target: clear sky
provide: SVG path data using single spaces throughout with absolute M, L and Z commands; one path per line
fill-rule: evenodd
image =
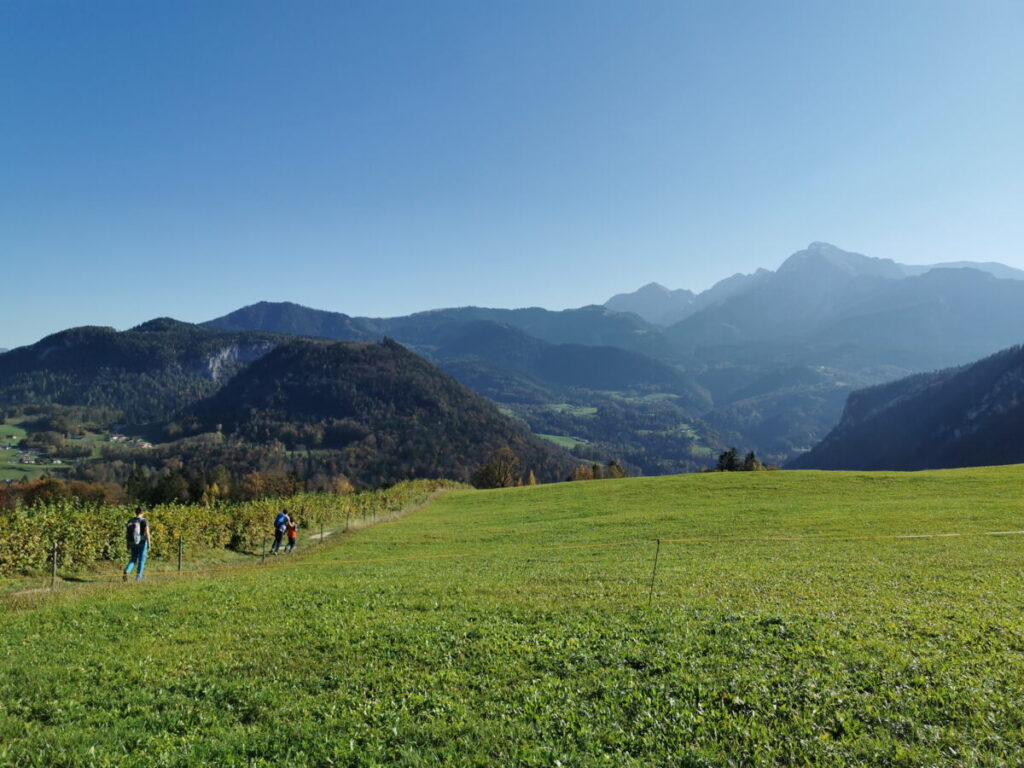
M 578 307 L 649 282 L 698 289 L 737 271 L 772 268 L 814 239 L 911 264 L 975 258 L 1024 267 L 1024 0 L 694 1 L 443 1 L 0 0 L 0 347 L 26 344 L 68 326 L 92 324 L 125 328 L 159 315 L 201 322 L 258 300 L 286 300 L 355 315 L 390 316 L 445 305 Z

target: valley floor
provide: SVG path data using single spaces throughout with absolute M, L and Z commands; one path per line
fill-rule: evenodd
M 84 587 L 70 592 L 8 602 L 0 623 L 0 766 L 427 766 L 1008 765 L 1018 763 L 1024 742 L 1024 522 L 1019 507 L 1024 466 L 918 473 L 751 472 L 584 482 L 503 490 L 450 492 L 411 517 L 328 543 L 316 553 L 264 567 L 125 586 Z

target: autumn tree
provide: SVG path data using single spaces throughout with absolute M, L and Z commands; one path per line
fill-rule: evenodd
M 493 452 L 490 456 L 487 463 L 478 468 L 473 474 L 472 481 L 477 488 L 497 488 L 512 487 L 520 483 L 521 471 L 520 460 L 513 450 L 507 447 L 502 447 Z
M 573 481 L 594 480 L 594 471 L 592 466 L 586 465 L 582 465 L 575 468 L 570 479 Z
M 624 478 L 628 476 L 625 470 L 617 460 L 609 461 L 604 473 L 604 477 L 612 479 Z

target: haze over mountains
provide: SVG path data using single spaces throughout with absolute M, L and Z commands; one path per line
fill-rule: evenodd
M 759 269 L 751 275 L 739 274 L 723 279 L 707 290 L 697 293 L 684 289 L 671 290 L 656 282 L 650 283 L 633 292 L 617 294 L 605 302 L 604 306 L 619 312 L 631 312 L 656 325 L 669 326 L 746 290 L 772 273 L 765 269 Z M 800 258 L 811 258 L 816 251 L 836 266 L 853 274 L 863 273 L 892 278 L 916 276 L 937 269 L 976 269 L 1001 279 L 1024 280 L 1024 271 L 994 262 L 959 261 L 924 265 L 901 264 L 888 259 L 870 259 L 859 254 L 843 252 L 825 243 L 812 243 Z
M 849 393 L 923 372 L 966 364 L 1021 342 L 1024 332 L 1024 272 L 996 264 L 971 262 L 915 267 L 844 251 L 827 243 L 814 243 L 786 259 L 776 270 L 734 276 L 699 294 L 649 285 L 632 294 L 619 294 L 605 305 L 559 311 L 470 307 L 440 309 L 394 318 L 355 317 L 288 303 L 259 302 L 198 326 L 160 318 L 123 333 L 97 328 L 73 329 L 0 356 L 0 404 L 40 401 L 118 407 L 129 421 L 157 422 L 180 412 L 209 428 L 190 405 L 213 395 L 265 354 L 296 336 L 355 342 L 394 340 L 494 402 L 525 429 L 571 449 L 583 461 L 623 460 L 633 472 L 652 474 L 694 470 L 707 466 L 715 452 L 731 444 L 751 449 L 772 463 L 787 463 L 819 442 L 838 423 Z
M 756 450 L 770 460 L 783 463 L 818 442 L 838 420 L 849 392 L 914 373 L 968 363 L 1024 339 L 1024 279 L 1024 272 L 988 262 L 918 267 L 852 253 L 819 241 L 787 258 L 778 269 L 731 277 L 699 295 L 652 286 L 611 298 L 607 305 L 554 312 L 537 308 L 505 310 L 472 307 L 431 311 L 398 318 L 356 318 L 285 304 L 256 304 L 207 323 L 210 327 L 299 333 L 353 339 L 392 337 L 442 366 L 466 384 L 510 407 L 538 433 L 553 430 L 625 449 L 607 430 L 592 431 L 593 419 L 552 422 L 551 412 L 533 406 L 562 401 L 588 408 L 615 391 L 631 393 L 621 422 L 656 419 L 641 432 L 667 438 L 676 430 L 697 436 L 687 457 L 676 457 L 675 469 L 693 468 L 710 448 L 736 443 Z M 524 349 L 537 341 L 584 346 L 570 366 L 567 350 L 548 350 L 548 359 L 566 363 L 559 375 L 538 365 L 541 353 Z M 617 347 L 644 357 L 614 362 L 597 347 Z M 632 462 L 648 471 L 657 469 L 643 458 L 651 446 L 633 453 Z M 664 393 L 660 412 L 652 416 L 649 396 Z M 645 414 L 638 413 L 637 396 L 648 397 Z M 615 382 L 596 374 L 615 367 Z M 639 434 L 626 441 L 636 447 Z M 645 316 L 624 309 L 642 308 Z

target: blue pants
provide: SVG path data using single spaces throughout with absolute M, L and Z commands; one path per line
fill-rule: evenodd
M 133 569 L 137 566 L 136 580 L 142 580 L 148 549 L 148 542 L 144 540 L 138 544 L 131 545 L 131 558 L 124 572 L 126 575 L 132 573 Z

